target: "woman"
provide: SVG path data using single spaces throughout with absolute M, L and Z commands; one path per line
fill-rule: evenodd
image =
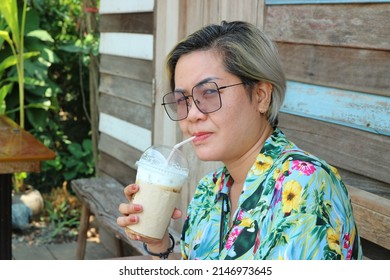
M 163 97 L 163 104 L 169 117 L 178 122 L 185 137 L 194 136 L 193 146 L 198 157 L 205 161 L 222 161 L 224 166 L 200 180 L 188 209 L 181 237 L 182 259 L 362 259 L 362 251 L 348 193 L 336 169 L 320 159 L 300 149 L 293 143 L 289 141 L 278 127 L 277 116 L 285 95 L 285 79 L 275 45 L 257 27 L 244 22 L 223 22 L 219 25 L 207 26 L 191 35 L 174 47 L 167 59 L 168 73 L 172 91 Z M 130 238 L 144 242 L 147 251 L 165 258 L 170 253 L 171 241 L 167 232 L 163 239 L 156 242 L 128 233 Z M 142 205 L 120 204 L 119 210 L 124 216 L 118 218 L 117 223 L 123 227 L 138 222 L 137 213 L 142 212 Z M 138 191 L 139 186 L 132 184 L 125 188 L 125 195 L 129 198 Z M 175 209 L 172 218 L 181 218 L 181 210 Z

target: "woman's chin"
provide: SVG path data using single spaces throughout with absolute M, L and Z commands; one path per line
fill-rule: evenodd
M 195 152 L 198 158 L 202 161 L 216 161 L 221 157 L 217 157 L 215 153 L 215 151 L 211 151 L 208 149 L 203 148 L 199 147 L 196 147 L 195 150 Z

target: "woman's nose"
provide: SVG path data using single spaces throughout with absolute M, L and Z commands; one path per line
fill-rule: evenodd
M 192 99 L 190 102 L 188 99 L 188 114 L 187 118 L 190 120 L 204 119 L 206 116 L 206 114 L 202 113 L 196 105 L 200 103 L 199 102 L 197 99 Z

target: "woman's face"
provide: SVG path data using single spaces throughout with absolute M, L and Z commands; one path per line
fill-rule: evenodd
M 221 161 L 225 163 L 236 160 L 243 156 L 259 139 L 262 130 L 268 123 L 264 116 L 260 116 L 259 109 L 262 98 L 258 83 L 254 88 L 252 94 L 254 94 L 251 103 L 247 95 L 245 85 L 239 85 L 219 90 L 221 93 L 222 107 L 218 111 L 207 114 L 200 112 L 197 107 L 193 105 L 192 99 L 188 99 L 191 104 L 187 118 L 179 122 L 181 130 L 187 137 L 195 135 L 197 137 L 192 141 L 197 155 L 201 160 L 210 161 Z M 221 56 L 214 50 L 206 51 L 195 51 L 182 56 L 178 61 L 175 71 L 175 89 L 185 92 L 186 95 L 192 95 L 191 91 L 194 86 L 206 80 L 215 83 L 220 87 L 239 83 L 242 81 L 236 76 L 227 72 L 224 68 Z

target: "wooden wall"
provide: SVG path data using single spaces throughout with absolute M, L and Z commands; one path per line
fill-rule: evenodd
M 99 127 L 100 136 L 99 143 L 100 158 L 98 167 L 100 174 L 108 175 L 115 178 L 124 185 L 134 181 L 135 175 L 135 163 L 145 149 L 151 145 L 152 141 L 153 119 L 153 75 L 154 15 L 153 11 L 154 1 L 131 1 L 109 0 L 100 2 L 100 32 L 101 38 L 100 46 Z
M 390 243 L 389 239 L 390 219 L 390 177 L 388 173 L 390 161 L 390 17 L 390 1 L 370 1 L 373 3 L 356 3 L 369 1 L 283 1 L 266 1 L 266 15 L 264 29 L 278 45 L 288 80 L 287 92 L 280 119 L 280 126 L 289 138 L 308 151 L 320 156 L 339 169 L 351 195 L 360 233 L 365 240 L 364 247 L 367 255 L 378 248 L 382 253 L 379 258 L 390 258 Z
M 280 126 L 287 136 L 301 147 L 321 157 L 339 168 L 353 198 L 355 213 L 363 223 L 359 223 L 360 230 L 369 241 L 390 249 L 389 233 L 390 227 L 390 177 L 387 173 L 390 160 L 390 1 L 336 0 L 189 0 L 141 1 L 101 0 L 100 20 L 101 43 L 99 148 L 100 152 L 99 171 L 115 178 L 125 185 L 135 180 L 135 162 L 146 148 L 153 143 L 173 145 L 183 139 L 176 123 L 169 120 L 160 104 L 163 93 L 168 90 L 164 65 L 166 55 L 176 42 L 195 30 L 209 23 L 218 23 L 222 20 L 246 20 L 265 30 L 277 44 L 288 79 L 287 95 L 280 118 Z M 216 162 L 200 163 L 189 146 L 183 148 L 189 159 L 191 167 L 191 178 L 182 194 L 182 209 L 184 213 L 197 182 L 204 174 L 220 165 Z M 175 229 L 180 230 L 183 221 L 172 223 Z M 380 232 L 373 230 L 379 225 L 383 228 Z M 360 197 L 370 198 L 361 202 Z

